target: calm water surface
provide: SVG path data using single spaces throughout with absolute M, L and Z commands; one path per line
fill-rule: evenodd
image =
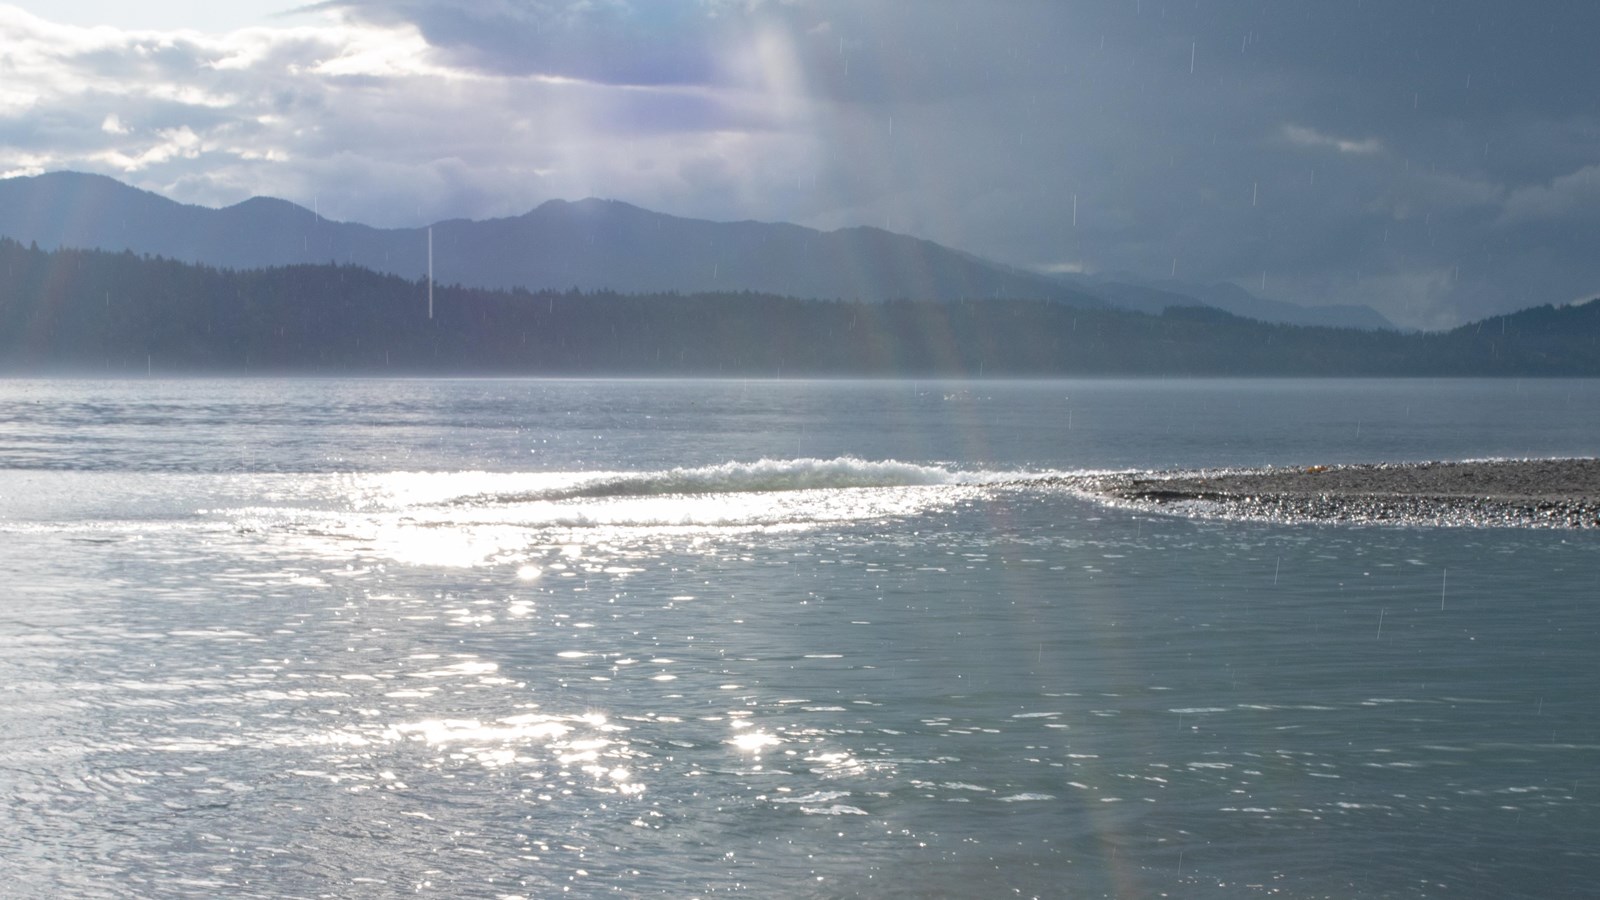
M 1041 382 L 83 381 L 0 381 L 0 880 L 8 897 L 576 896 L 1554 897 L 1592 894 L 1600 866 L 1600 537 L 1584 532 L 1256 524 L 1168 517 L 1102 506 L 1038 477 L 1110 469 L 1579 455 L 1600 453 L 1600 383 L 1585 381 L 1077 381 Z

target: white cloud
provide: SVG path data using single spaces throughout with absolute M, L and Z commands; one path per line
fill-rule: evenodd
M 1285 125 L 1282 131 L 1285 138 L 1290 142 L 1299 146 L 1334 149 L 1343 154 L 1368 155 L 1380 153 L 1384 148 L 1382 142 L 1375 138 L 1355 140 L 1328 135 L 1309 127 L 1297 125 Z
M 339 55 L 320 60 L 311 70 L 314 74 L 332 76 L 366 76 L 382 78 L 397 78 L 427 76 L 448 78 L 453 77 L 466 77 L 464 73 L 433 63 L 430 46 L 413 26 L 378 31 L 374 29 L 351 29 L 339 48 Z
M 115 149 L 103 151 L 98 158 L 107 164 L 119 168 L 126 173 L 135 173 L 141 170 L 177 159 L 193 160 L 199 158 L 204 148 L 202 140 L 192 129 L 184 128 L 162 130 L 155 135 L 155 140 L 135 156 Z
M 11 4 L 52 20 L 80 26 L 112 25 L 121 28 L 223 32 L 269 21 L 281 21 L 302 13 L 296 0 L 230 0 L 212 3 L 174 2 L 159 0 L 131 3 L 126 0 L 11 0 Z
M 739 216 L 808 169 L 814 142 L 797 119 L 807 113 L 795 61 L 777 33 L 728 50 L 728 59 L 759 76 L 737 85 L 613 84 L 548 73 L 500 72 L 456 63 L 407 21 L 367 22 L 334 15 L 315 25 L 246 28 L 224 33 L 130 31 L 58 24 L 0 5 L 0 170 L 16 174 L 65 169 L 101 172 L 188 202 L 226 205 L 260 193 L 306 203 L 320 195 L 323 209 L 373 224 L 414 224 L 442 216 L 516 215 L 551 197 L 614 196 L 696 215 Z
M 49 170 L 46 164 L 48 160 L 44 157 L 19 154 L 6 161 L 10 168 L 0 168 L 0 179 L 19 177 L 29 177 L 42 174 Z
M 1088 266 L 1080 261 L 1058 261 L 1038 264 L 1033 267 L 1036 271 L 1046 274 L 1056 275 L 1063 274 L 1087 274 L 1089 270 Z
M 1501 224 L 1558 220 L 1584 214 L 1593 217 L 1600 208 L 1600 165 L 1590 165 L 1541 185 L 1529 186 L 1514 190 L 1506 197 Z

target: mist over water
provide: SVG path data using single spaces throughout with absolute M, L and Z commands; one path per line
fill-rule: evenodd
M 1268 525 L 1153 515 L 1095 504 L 1052 477 L 1113 469 L 1592 454 L 1600 439 L 1600 386 L 1590 382 L 1097 381 L 1020 383 L 309 381 L 0 382 L 0 565 L 10 598 L 0 616 L 0 878 L 21 896 L 551 895 L 1034 896 L 1542 897 L 1582 894 L 1600 873 L 1594 640 L 1600 540 L 1590 532 Z

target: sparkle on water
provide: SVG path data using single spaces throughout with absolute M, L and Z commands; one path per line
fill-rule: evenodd
M 158 383 L 139 391 L 65 382 L 0 384 L 0 563 L 17 601 L 0 619 L 0 877 L 39 896 L 712 894 L 852 896 L 1561 896 L 1583 891 L 1600 869 L 1592 774 L 1600 727 L 1591 704 L 1597 539 L 1592 533 L 1271 524 L 1156 515 L 1094 503 L 1057 476 L 1129 467 L 1337 462 L 1372 453 L 1350 424 L 1396 459 L 1567 451 L 1600 438 L 1595 385 L 1076 382 L 1004 385 L 449 382 Z M 1440 421 L 1485 406 L 1504 412 L 1505 427 Z

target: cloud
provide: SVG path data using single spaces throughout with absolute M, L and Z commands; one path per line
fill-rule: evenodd
M 1382 142 L 1373 137 L 1359 140 L 1344 139 L 1324 134 L 1308 127 L 1296 125 L 1285 125 L 1283 131 L 1285 138 L 1294 144 L 1307 147 L 1332 148 L 1341 153 L 1363 155 L 1379 153 L 1383 150 Z
M 1180 278 L 1282 286 L 1278 298 L 1314 302 L 1361 297 L 1406 325 L 1581 293 L 1590 285 L 1591 178 L 1600 131 L 1586 69 L 1600 6 L 1553 0 L 1534 13 L 1494 0 L 1459 0 L 1445 16 L 1422 4 L 1330 4 L 1319 1 L 1012 0 L 994 5 L 951 0 L 326 0 L 288 24 L 215 33 L 65 27 L 0 5 L 0 174 L 72 168 L 105 173 L 188 202 L 223 205 L 263 193 L 317 206 L 326 215 L 385 225 L 518 214 L 551 197 L 609 196 L 684 216 L 891 227 L 1018 265 L 1057 263 L 1165 277 L 1177 259 Z
M 630 2 L 623 0 L 495 0 L 466 4 L 425 0 L 329 0 L 310 8 L 337 13 L 348 21 L 384 28 L 411 25 L 454 66 L 497 75 L 548 75 L 616 85 L 702 85 L 720 83 L 718 48 L 730 23 L 736 25 L 741 17 L 716 14 L 733 10 L 730 5 L 695 2 Z
M 1089 270 L 1081 261 L 1054 261 L 1043 263 L 1036 263 L 1031 268 L 1041 273 L 1054 275 L 1073 274 L 1087 274 Z
M 1531 185 L 1512 191 L 1505 201 L 1501 224 L 1510 225 L 1527 222 L 1551 222 L 1577 218 L 1600 219 L 1600 164 L 1587 166 L 1542 185 Z
M 665 78 L 649 84 L 616 83 L 526 68 L 502 71 L 462 63 L 462 54 L 430 44 L 417 24 L 398 17 L 332 17 L 322 25 L 244 29 L 220 35 L 157 33 L 58 25 L 0 6 L 1 65 L 13 76 L 0 81 L 0 171 L 29 173 L 68 168 L 101 172 L 192 202 L 227 204 L 259 192 L 307 203 L 320 196 L 322 209 L 376 224 L 412 223 L 431 217 L 518 214 L 548 197 L 627 194 L 637 202 L 682 203 L 735 216 L 743 204 L 760 203 L 761 185 L 777 179 L 787 184 L 807 166 L 812 141 L 791 119 L 804 112 L 764 84 L 705 85 Z M 792 98 L 800 91 L 781 44 L 745 44 Z M 689 176 L 712 164 L 723 174 L 712 182 Z M 515 17 L 520 6 L 502 3 L 502 14 Z

